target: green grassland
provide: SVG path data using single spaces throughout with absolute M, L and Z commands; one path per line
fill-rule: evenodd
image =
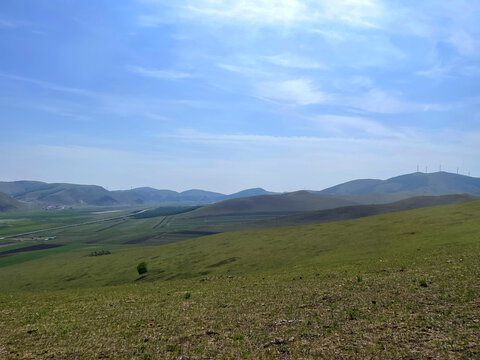
M 25 212 L 5 213 L 0 213 L 0 237 L 21 233 L 36 231 L 44 229 L 69 225 L 74 224 L 111 218 L 129 214 L 135 210 L 135 208 L 119 208 L 112 211 L 112 208 L 86 207 L 76 208 L 59 211 L 52 211 L 38 210 Z
M 40 251 L 48 254 L 40 258 L 11 263 L 0 268 L 0 359 L 81 359 L 86 358 L 165 359 L 240 358 L 293 359 L 340 358 L 469 359 L 480 358 L 480 200 L 467 203 L 427 208 L 317 225 L 225 233 L 158 246 L 122 245 L 132 232 L 155 226 L 158 218 L 129 221 L 98 233 L 116 232 L 130 234 L 123 239 L 113 238 L 86 245 L 82 229 L 68 230 L 70 239 L 63 247 Z M 143 278 L 136 273 L 136 265 L 141 261 L 147 262 L 149 270 Z M 87 256 L 93 251 L 106 249 L 112 254 L 101 256 Z M 90 234 L 107 224 L 90 225 Z
M 271 218 L 275 215 L 245 215 L 218 217 L 207 219 L 177 217 L 176 213 L 184 211 L 184 208 L 163 208 L 137 213 L 140 209 L 129 208 L 103 212 L 96 208 L 87 208 L 58 211 L 35 211 L 20 213 L 3 214 L 0 218 L 0 223 L 3 227 L 0 232 L 0 268 L 59 253 L 68 252 L 74 249 L 85 249 L 85 252 L 94 251 L 98 248 L 107 246 L 111 248 L 116 246 L 120 249 L 140 245 L 160 245 L 220 232 L 234 224 L 241 227 L 244 223 Z M 14 250 L 28 249 L 33 246 L 46 245 L 55 244 L 60 246 L 53 249 L 19 252 L 6 256 L 2 253 Z M 53 240 L 44 240 L 51 237 L 57 237 Z M 174 214 L 164 216 L 158 213 Z

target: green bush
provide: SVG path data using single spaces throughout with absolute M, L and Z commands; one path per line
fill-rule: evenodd
M 138 274 L 141 275 L 147 272 L 148 271 L 146 262 L 142 262 L 138 264 L 137 267 Z
M 359 313 L 358 309 L 354 307 L 349 307 L 351 308 L 347 308 L 346 311 L 348 319 L 352 320 L 356 320 L 358 317 Z

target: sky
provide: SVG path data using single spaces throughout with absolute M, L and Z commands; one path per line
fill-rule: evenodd
M 111 190 L 143 186 L 180 191 L 195 188 L 229 193 L 258 186 L 272 191 L 317 190 L 356 178 L 386 178 L 419 170 L 431 172 L 441 170 L 480 176 L 480 0 L 343 0 L 106 0 L 84 1 L 62 0 L 1 0 L 0 11 L 0 181 L 33 180 L 101 185 Z

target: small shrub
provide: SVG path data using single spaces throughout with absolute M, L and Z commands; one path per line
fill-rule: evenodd
M 148 271 L 146 262 L 142 262 L 137 265 L 137 271 L 139 275 L 141 275 L 147 272 Z
M 188 292 L 184 294 L 184 298 L 187 299 L 189 299 L 191 296 L 192 295 Z
M 350 320 L 356 320 L 358 317 L 358 309 L 354 307 L 350 308 L 348 308 L 346 309 L 347 315 Z
M 233 340 L 238 341 L 243 340 L 244 336 L 243 338 L 243 335 L 237 333 L 233 335 Z
M 361 277 L 363 276 L 357 275 L 356 280 L 357 278 L 357 282 L 362 282 L 363 278 Z
M 421 279 L 419 282 L 420 286 L 423 287 L 428 287 L 428 284 L 426 279 Z
M 105 250 L 101 249 L 103 250 L 91 252 L 88 256 L 93 257 L 101 256 L 106 255 L 110 255 L 111 253 L 110 251 L 106 250 Z

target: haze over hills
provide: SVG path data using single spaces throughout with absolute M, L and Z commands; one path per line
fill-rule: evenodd
M 354 180 L 325 189 L 319 192 L 325 194 L 341 194 L 345 195 L 356 194 L 379 193 L 394 193 L 404 191 L 411 191 L 423 194 L 442 195 L 460 193 L 467 193 L 473 195 L 480 195 L 480 178 L 476 178 L 468 176 L 444 172 L 425 173 L 418 172 L 410 174 L 402 175 L 385 180 L 369 179 Z

